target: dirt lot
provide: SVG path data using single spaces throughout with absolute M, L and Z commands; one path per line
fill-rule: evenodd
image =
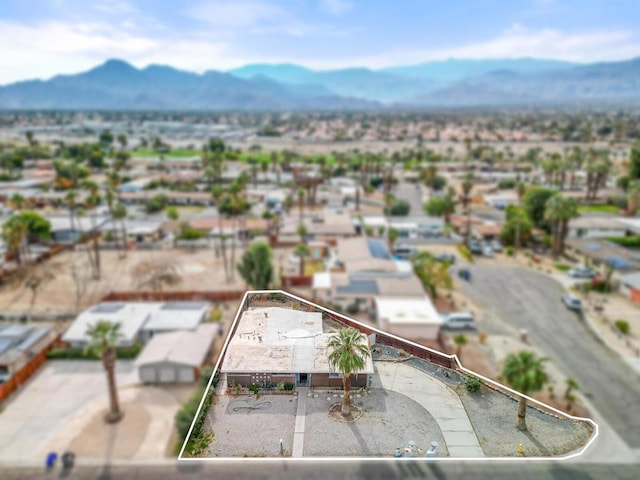
M 131 272 L 139 262 L 172 258 L 180 267 L 183 281 L 171 289 L 176 290 L 245 290 L 245 284 L 236 272 L 235 282 L 230 283 L 226 281 L 221 258 L 216 258 L 213 252 L 209 250 L 186 251 L 187 250 L 128 251 L 126 258 L 120 258 L 117 251 L 101 251 L 102 276 L 101 280 L 91 280 L 87 255 L 84 251 L 64 252 L 55 257 L 46 265 L 55 274 L 55 278 L 43 287 L 36 297 L 34 313 L 55 314 L 72 314 L 98 301 L 112 291 L 124 291 L 136 289 L 136 281 Z M 0 311 L 14 313 L 28 312 L 31 291 L 18 287 L 4 287 L 0 289 Z M 241 251 L 236 251 L 236 263 L 241 256 Z M 73 273 L 75 269 L 79 281 L 74 281 Z

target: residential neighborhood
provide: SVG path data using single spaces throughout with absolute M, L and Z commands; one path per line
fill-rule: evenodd
M 639 277 L 637 197 L 631 179 L 625 193 L 618 179 L 639 174 L 640 146 L 630 145 L 627 157 L 614 163 L 604 153 L 588 153 L 563 187 L 566 165 L 537 153 L 522 175 L 519 163 L 490 163 L 494 147 L 469 142 L 470 160 L 449 161 L 422 147 L 385 156 L 252 153 L 214 136 L 188 157 L 162 162 L 162 176 L 155 171 L 160 155 L 142 156 L 105 126 L 96 145 L 104 157 L 99 167 L 82 166 L 82 159 L 39 159 L 12 171 L 11 176 L 37 181 L 12 180 L 2 197 L 3 251 L 0 296 L 0 445 L 0 461 L 42 465 L 53 454 L 72 452 L 77 462 L 159 461 L 249 457 L 503 458 L 633 458 L 640 427 L 635 406 L 623 398 L 640 398 Z M 608 171 L 596 186 L 589 169 L 595 163 Z M 531 385 L 516 374 L 523 367 L 538 379 Z M 53 408 L 29 411 L 30 406 L 47 403 Z M 347 347 L 348 365 L 337 353 Z M 68 170 L 81 167 L 82 180 Z

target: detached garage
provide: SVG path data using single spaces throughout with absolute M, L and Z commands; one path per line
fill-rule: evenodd
M 138 357 L 135 364 L 138 368 L 139 379 L 143 383 L 188 383 L 195 382 L 199 377 L 201 367 L 206 364 L 210 356 L 214 340 L 219 331 L 220 326 L 216 324 L 202 324 L 194 331 L 181 331 L 159 334 L 155 335 L 148 343 Z

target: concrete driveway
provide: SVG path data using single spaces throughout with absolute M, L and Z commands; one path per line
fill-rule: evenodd
M 41 451 L 50 440 L 71 427 L 95 402 L 104 400 L 107 395 L 107 383 L 101 362 L 91 361 L 73 361 L 60 360 L 47 362 L 13 397 L 0 415 L 0 462 L 44 461 Z M 119 390 L 138 383 L 137 371 L 131 361 L 118 361 L 116 373 L 117 383 Z
M 497 265 L 493 263 L 471 265 L 472 282 L 459 282 L 461 290 L 470 295 L 479 306 L 495 314 L 512 326 L 529 332 L 530 339 L 564 372 L 577 380 L 583 393 L 617 434 L 633 449 L 640 448 L 640 379 L 637 373 L 617 355 L 612 352 L 595 337 L 579 316 L 565 308 L 560 300 L 563 289 L 561 285 L 547 276 L 519 267 Z M 484 330 L 484 325 L 478 327 Z

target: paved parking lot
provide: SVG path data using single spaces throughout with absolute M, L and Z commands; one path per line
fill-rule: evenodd
M 47 448 L 67 448 L 67 444 L 50 445 L 53 440 L 68 437 L 69 441 L 81 433 L 86 423 L 106 404 L 107 394 L 107 383 L 101 362 L 91 361 L 74 361 L 61 360 L 47 362 L 26 384 L 11 397 L 0 417 L 0 462 L 43 461 Z M 117 366 L 117 384 L 121 392 L 131 389 L 138 381 L 137 372 L 130 361 L 118 361 Z

